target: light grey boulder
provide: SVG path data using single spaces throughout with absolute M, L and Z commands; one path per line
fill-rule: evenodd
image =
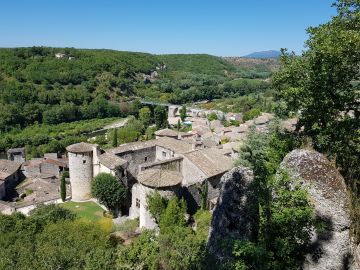
M 352 262 L 351 255 L 351 244 L 349 232 L 350 223 L 349 208 L 349 198 L 344 179 L 335 167 L 331 164 L 327 158 L 318 152 L 302 149 L 296 149 L 289 153 L 284 159 L 281 166 L 287 168 L 292 176 L 299 179 L 300 182 L 309 193 L 311 202 L 315 209 L 316 218 L 322 226 L 320 230 L 314 228 L 312 234 L 312 242 L 303 266 L 303 270 L 328 270 L 351 269 L 356 269 Z

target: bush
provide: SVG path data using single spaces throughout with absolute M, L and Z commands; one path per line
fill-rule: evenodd
M 207 118 L 209 121 L 218 120 L 218 117 L 216 113 L 214 112 L 210 114 L 207 116 Z
M 243 120 L 246 121 L 253 119 L 261 115 L 261 113 L 260 109 L 256 108 L 254 108 L 248 111 L 243 114 Z
M 146 199 L 147 201 L 148 209 L 152 216 L 156 221 L 159 225 L 160 219 L 160 218 L 164 213 L 169 202 L 170 201 L 166 198 L 161 196 L 159 192 L 157 191 L 156 191 L 149 194 L 148 194 Z

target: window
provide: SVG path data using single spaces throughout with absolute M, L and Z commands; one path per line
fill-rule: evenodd
M 144 159 L 146 163 L 147 162 L 148 158 L 149 157 L 145 157 Z
M 83 164 L 86 164 L 86 160 L 83 160 Z
M 165 157 L 166 157 L 166 152 L 164 151 L 162 151 L 162 156 Z
M 139 208 L 140 208 L 140 201 L 137 197 L 136 199 L 136 207 Z

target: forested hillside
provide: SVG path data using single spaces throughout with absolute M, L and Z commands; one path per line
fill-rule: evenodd
M 14 128 L 22 128 L 35 123 L 55 124 L 85 119 L 124 116 L 129 113 L 130 108 L 126 102 L 138 97 L 175 103 L 182 103 L 204 99 L 212 99 L 227 96 L 235 97 L 254 92 L 261 92 L 269 86 L 265 82 L 251 84 L 245 83 L 247 87 L 239 89 L 239 83 L 228 83 L 235 79 L 244 78 L 264 78 L 264 67 L 266 71 L 265 77 L 271 73 L 271 67 L 264 66 L 261 71 L 249 65 L 243 66 L 235 65 L 218 57 L 207 55 L 154 55 L 143 53 L 124 52 L 107 50 L 89 50 L 66 48 L 33 47 L 29 48 L 0 49 L 0 132 L 8 131 Z

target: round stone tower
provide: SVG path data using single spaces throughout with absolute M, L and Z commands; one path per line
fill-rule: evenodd
M 132 191 L 133 191 L 132 198 L 132 211 L 133 216 L 139 216 L 140 228 L 143 227 L 149 229 L 153 229 L 157 227 L 157 225 L 154 219 L 150 213 L 148 209 L 147 200 L 148 195 L 155 191 L 159 192 L 160 195 L 169 199 L 175 196 L 181 197 L 182 191 L 181 183 L 182 181 L 182 177 L 180 173 L 176 171 L 165 170 L 159 169 L 149 169 L 139 173 L 137 178 L 139 183 L 134 185 Z
M 91 181 L 94 176 L 94 167 L 99 149 L 97 145 L 82 142 L 80 143 L 74 144 L 67 147 L 66 149 L 68 152 L 69 162 L 70 184 L 71 182 L 72 199 L 74 201 L 80 201 L 87 200 L 91 198 Z

